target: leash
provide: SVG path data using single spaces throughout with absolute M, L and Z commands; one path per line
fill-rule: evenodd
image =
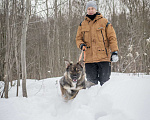
M 80 55 L 79 60 L 80 62 L 82 59 L 83 53 L 84 55 L 83 59 L 85 63 L 85 49 L 83 52 L 83 49 Z

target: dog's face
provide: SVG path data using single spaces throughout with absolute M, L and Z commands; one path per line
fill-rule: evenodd
M 83 62 L 81 61 L 75 64 L 73 64 L 67 61 L 65 61 L 66 65 L 66 69 L 67 75 L 70 80 L 73 80 L 71 81 L 75 83 L 78 82 L 80 80 L 83 74 Z

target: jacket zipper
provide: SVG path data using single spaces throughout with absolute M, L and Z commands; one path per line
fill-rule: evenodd
M 108 55 L 107 50 L 105 46 L 104 36 L 103 35 L 102 30 L 101 29 L 102 38 L 103 36 L 103 41 L 106 53 L 107 57 Z

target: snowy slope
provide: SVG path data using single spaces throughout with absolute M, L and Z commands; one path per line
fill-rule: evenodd
M 20 94 L 19 98 L 15 97 L 16 91 L 16 87 L 11 87 L 9 94 L 9 99 L 0 99 L 0 120 L 150 120 L 150 76 L 143 75 L 135 76 L 127 74 L 113 73 L 110 80 L 101 87 L 99 84 L 89 89 L 81 90 L 77 96 L 74 100 L 65 103 L 61 97 L 59 86 L 56 82 L 61 78 L 51 78 L 38 81 L 36 80 L 27 80 L 27 84 L 28 98 L 23 98 L 21 95 L 21 86 L 20 89 Z

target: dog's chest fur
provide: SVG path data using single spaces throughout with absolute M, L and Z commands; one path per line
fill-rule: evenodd
M 76 89 L 77 83 L 72 82 L 72 88 Z

